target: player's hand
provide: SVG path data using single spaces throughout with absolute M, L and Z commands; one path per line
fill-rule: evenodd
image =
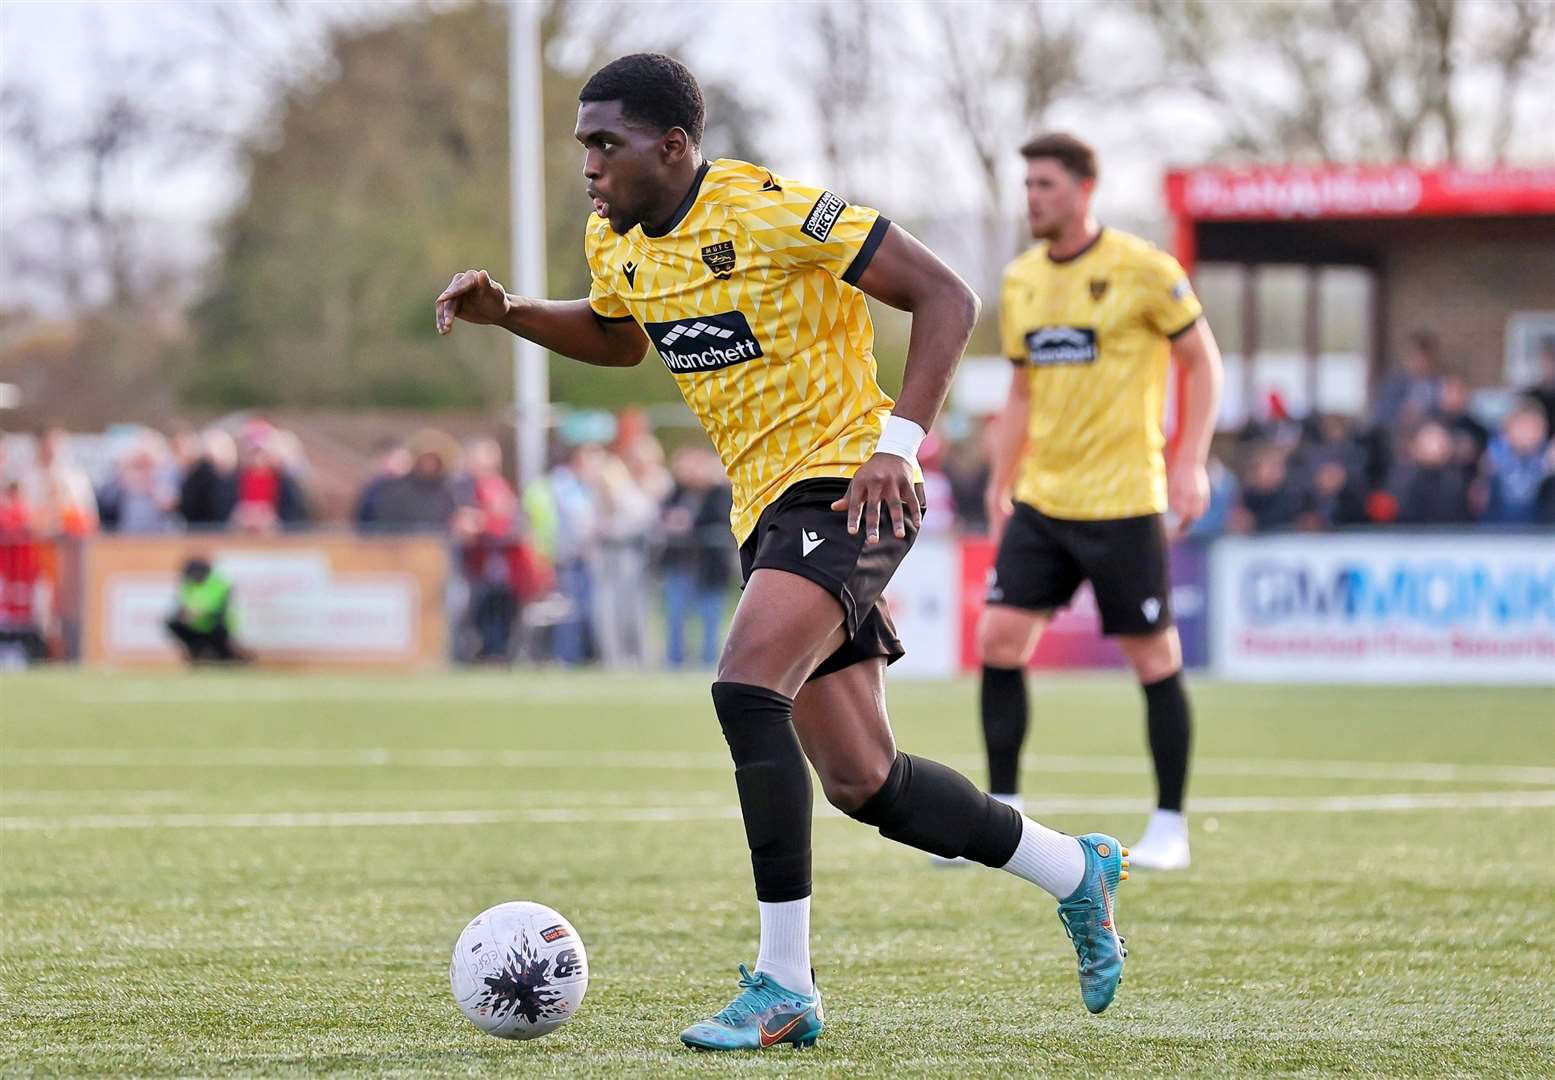
M 989 486 L 985 492 L 984 501 L 989 537 L 996 545 L 999 541 L 1003 531 L 1013 513 L 1013 502 L 1009 491 Z
M 1181 462 L 1173 465 L 1168 474 L 1168 505 L 1177 520 L 1173 538 L 1181 538 L 1206 511 L 1209 500 L 1209 484 L 1206 470 L 1203 464 L 1196 462 Z
M 885 505 L 890 517 L 894 535 L 900 539 L 906 537 L 906 525 L 909 520 L 915 529 L 921 527 L 922 510 L 914 484 L 912 464 L 902 457 L 888 453 L 876 453 L 855 473 L 845 496 L 832 503 L 831 510 L 847 512 L 847 532 L 856 536 L 862 523 L 866 533 L 866 543 L 878 543 L 881 521 L 881 503 Z
M 508 314 L 510 307 L 505 289 L 484 270 L 469 270 L 455 275 L 435 303 L 437 333 L 445 335 L 451 332 L 456 318 L 478 324 L 495 324 Z

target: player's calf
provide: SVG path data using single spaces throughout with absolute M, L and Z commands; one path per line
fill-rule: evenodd
M 1003 866 L 1017 850 L 1022 830 L 1021 814 L 987 796 L 961 774 L 929 759 L 898 752 L 882 784 L 868 799 L 847 813 L 856 820 L 875 826 L 885 837 L 946 858 L 962 857 L 991 866 Z
M 758 901 L 792 902 L 810 896 L 811 820 L 810 774 L 792 724 L 793 701 L 780 693 L 757 686 L 721 681 L 713 684 L 712 697 L 735 768 L 736 785 L 750 849 Z

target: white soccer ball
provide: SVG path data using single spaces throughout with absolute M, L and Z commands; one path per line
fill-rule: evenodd
M 449 974 L 453 996 L 464 1015 L 482 1032 L 505 1039 L 526 1040 L 543 1036 L 571 1019 L 584 999 L 588 981 L 588 966 L 583 942 L 570 922 L 550 907 L 533 902 L 515 901 L 494 906 L 473 919 L 460 935 L 453 952 Z

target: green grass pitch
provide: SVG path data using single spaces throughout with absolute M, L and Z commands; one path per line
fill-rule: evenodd
M 823 807 L 816 824 L 814 951 L 829 1018 L 819 1047 L 730 1058 L 682 1050 L 676 1033 L 732 996 L 736 964 L 755 958 L 756 917 L 728 761 L 702 677 L 543 674 L 337 677 L 253 673 L 152 676 L 46 672 L 0 677 L 0 1072 L 46 1075 L 276 1075 L 325 1073 L 541 1077 L 747 1073 L 818 1076 L 1549 1075 L 1555 1070 L 1555 696 L 1546 690 L 1241 687 L 1196 680 L 1197 768 L 1190 787 L 1195 867 L 1178 875 L 1135 874 L 1120 892 L 1119 924 L 1130 940 L 1127 976 L 1112 1010 L 1093 1018 L 1080 1006 L 1071 951 L 1047 897 L 1009 876 L 980 868 L 944 870 Z M 1024 777 L 1037 816 L 1069 831 L 1103 830 L 1134 840 L 1150 793 L 1137 688 L 1112 677 L 1033 678 L 1034 727 Z M 551 903 L 575 922 L 589 950 L 593 982 L 578 1018 L 548 1038 L 520 1045 L 481 1036 L 455 1010 L 445 978 L 449 950 L 463 923 L 487 905 L 517 897 Z M 980 776 L 974 684 L 892 682 L 891 705 L 900 743 Z

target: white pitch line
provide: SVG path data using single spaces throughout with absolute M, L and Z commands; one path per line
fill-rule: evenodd
M 578 688 L 572 681 L 518 680 L 479 680 L 431 683 L 392 679 L 376 683 L 339 682 L 305 679 L 297 682 L 223 681 L 120 683 L 109 689 L 89 689 L 71 696 L 71 701 L 93 706 L 188 705 L 234 704 L 265 705 L 376 703 L 413 704 L 442 703 L 450 701 L 505 702 L 516 706 L 562 704 L 576 704 Z M 589 694 L 628 701 L 682 701 L 690 684 L 686 679 L 649 677 L 591 680 Z
M 171 805 L 188 801 L 200 793 L 191 789 L 40 789 L 6 787 L 0 790 L 0 807 L 13 808 L 18 804 L 43 806 L 106 803 L 121 805 Z
M 738 806 L 701 805 L 586 809 L 544 808 L 522 811 L 493 810 L 308 812 L 201 814 L 105 814 L 62 817 L 0 817 L 0 831 L 96 830 L 107 829 L 260 829 L 462 826 L 523 823 L 654 822 L 709 820 L 740 817 Z
M 27 806 L 73 806 L 77 809 L 113 810 L 207 803 L 215 793 L 203 788 L 167 789 L 36 789 L 7 787 L 0 790 L 0 810 L 17 810 Z M 576 789 L 557 789 L 524 785 L 525 795 L 542 798 L 548 806 L 627 806 L 662 805 L 676 807 L 711 804 L 726 805 L 729 797 L 726 785 L 716 790 L 667 790 L 605 791 Z M 325 796 L 410 806 L 428 800 L 428 788 L 371 788 L 323 791 L 317 788 L 266 788 L 259 793 L 269 802 L 284 805 Z M 441 792 L 453 797 L 451 801 L 468 800 L 473 789 L 496 794 L 512 790 L 497 783 L 488 787 L 461 785 L 457 790 Z
M 316 768 L 393 767 L 406 768 L 608 768 L 666 770 L 730 770 L 727 752 L 634 750 L 574 751 L 429 750 L 403 751 L 374 748 L 351 750 L 323 750 L 256 747 L 206 750 L 28 750 L 0 752 L 0 764 L 11 766 L 178 768 L 275 767 Z M 1478 782 L 1555 785 L 1555 767 L 1517 765 L 1260 759 L 1202 758 L 1194 762 L 1194 771 L 1204 775 L 1432 782 Z M 1022 760 L 1028 771 L 1058 774 L 1142 774 L 1149 770 L 1143 754 L 1080 756 L 1030 755 Z M 982 756 L 950 755 L 946 762 L 967 768 L 982 766 Z
M 115 829 L 262 829 L 462 826 L 522 823 L 649 823 L 738 819 L 741 813 L 736 805 L 704 805 L 498 810 L 382 811 L 198 814 L 103 814 L 56 817 L 0 817 L 0 831 L 102 830 Z M 1344 796 L 1290 797 L 1210 797 L 1194 799 L 1193 809 L 1198 814 L 1404 812 L 1426 810 L 1555 808 L 1555 791 L 1518 792 L 1400 793 Z M 1033 800 L 1026 809 L 1035 815 L 1145 813 L 1152 807 L 1150 800 L 1064 797 Z M 834 809 L 818 806 L 817 817 L 841 817 Z

